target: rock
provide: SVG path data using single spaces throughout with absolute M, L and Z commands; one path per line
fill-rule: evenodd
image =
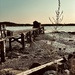
M 56 75 L 56 71 L 52 70 L 49 70 L 47 71 L 42 75 Z
M 65 70 L 64 71 L 66 75 L 70 75 L 70 71 L 67 69 Z

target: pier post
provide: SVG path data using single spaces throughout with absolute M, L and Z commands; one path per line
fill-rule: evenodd
M 24 38 L 24 34 L 22 32 L 21 37 L 21 39 L 22 49 L 25 49 L 25 45 Z
M 32 35 L 33 33 L 33 40 L 35 40 L 36 34 L 34 29 Z
M 42 27 L 42 31 L 43 35 L 45 32 L 44 31 L 44 27 Z
M 1 62 L 5 62 L 5 51 L 6 53 L 5 46 L 5 40 L 1 41 L 0 42 L 0 46 L 1 58 Z
M 1 38 L 7 37 L 6 36 L 6 25 L 4 24 L 0 26 Z
M 39 33 L 42 34 L 44 34 L 44 27 L 40 27 L 39 29 Z
M 32 42 L 32 35 L 30 30 L 26 35 L 26 38 L 28 43 Z

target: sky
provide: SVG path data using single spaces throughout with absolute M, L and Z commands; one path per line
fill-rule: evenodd
M 49 17 L 51 18 L 54 23 L 54 19 L 53 21 L 52 17 L 56 18 L 55 10 L 56 12 L 58 5 L 58 0 L 0 0 L 0 22 L 8 21 L 11 22 L 20 23 L 24 23 L 24 24 L 28 23 L 32 24 L 35 20 L 43 24 L 47 24 L 51 23 L 49 19 Z M 63 16 L 63 19 L 61 23 L 75 23 L 75 0 L 60 0 L 61 2 L 61 10 L 59 11 L 63 11 L 63 15 L 62 13 Z

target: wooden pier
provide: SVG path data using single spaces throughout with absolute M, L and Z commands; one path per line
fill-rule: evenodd
M 26 49 L 25 48 L 26 43 L 30 43 L 35 40 L 36 36 L 38 36 L 40 34 L 44 34 L 44 27 L 39 27 L 41 28 L 33 28 L 29 30 L 25 30 L 13 31 L 8 30 L 4 29 L 0 30 L 1 37 L 0 38 L 0 52 L 1 62 L 4 62 L 5 61 L 6 47 L 6 43 L 5 43 L 8 38 L 9 40 L 9 50 L 12 51 L 12 43 L 15 41 L 21 44 L 22 45 L 22 49 Z M 20 40 L 19 41 L 19 39 L 20 39 Z

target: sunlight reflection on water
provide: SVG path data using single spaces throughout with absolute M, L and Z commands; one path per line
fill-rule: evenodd
M 71 32 L 75 31 L 75 26 L 62 26 L 64 27 L 59 26 L 58 28 L 58 32 L 59 31 Z M 17 26 L 15 27 L 6 27 L 7 30 L 15 30 L 13 31 L 18 30 L 23 30 L 32 29 L 32 26 Z M 45 31 L 46 33 L 54 31 L 54 27 L 52 26 L 45 26 Z

